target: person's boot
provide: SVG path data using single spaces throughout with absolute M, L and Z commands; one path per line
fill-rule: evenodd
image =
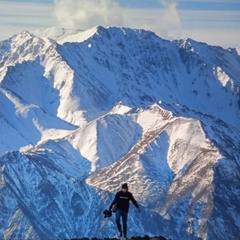
M 119 238 L 121 239 L 123 236 L 122 230 L 120 230 L 119 233 Z

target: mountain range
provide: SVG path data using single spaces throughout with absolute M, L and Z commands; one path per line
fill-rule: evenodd
M 163 236 L 173 239 L 239 240 L 240 217 L 240 48 L 225 49 L 188 39 L 171 41 L 162 39 L 151 31 L 112 27 L 106 28 L 98 26 L 85 31 L 55 28 L 42 29 L 34 32 L 24 31 L 0 42 L 0 209 L 0 239 L 40 239 L 99 238 L 114 237 L 117 233 L 114 216 L 108 219 L 103 218 L 103 211 L 109 207 L 116 192 L 120 190 L 121 184 L 127 182 L 141 209 L 140 215 L 131 205 L 128 221 L 128 236 Z

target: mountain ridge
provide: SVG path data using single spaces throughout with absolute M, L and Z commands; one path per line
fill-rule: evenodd
M 121 183 L 128 182 L 132 192 L 139 203 L 142 211 L 140 215 L 131 207 L 129 217 L 129 236 L 164 236 L 174 239 L 235 239 L 239 224 L 238 217 L 240 213 L 238 209 L 240 170 L 239 140 L 240 134 L 240 91 L 240 58 L 237 49 L 226 49 L 197 42 L 191 39 L 171 41 L 162 39 L 150 31 L 114 27 L 106 28 L 99 26 L 86 31 L 78 30 L 51 29 L 41 30 L 31 33 L 25 31 L 7 40 L 0 42 L 0 106 L 1 137 L 0 142 L 0 203 L 2 214 L 0 224 L 0 238 L 32 238 L 36 239 L 94 237 L 103 238 L 116 236 L 116 230 L 113 217 L 104 223 L 102 211 L 109 206 Z

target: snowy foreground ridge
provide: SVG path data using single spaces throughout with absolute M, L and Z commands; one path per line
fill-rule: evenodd
M 105 221 L 102 213 L 110 204 L 123 182 L 128 182 L 131 191 L 141 206 L 141 213 L 131 206 L 128 223 L 128 236 L 162 236 L 176 240 L 182 239 L 239 240 L 240 217 L 240 49 L 225 49 L 188 39 L 171 42 L 160 38 L 153 33 L 148 31 L 123 28 L 110 28 L 96 27 L 86 31 L 51 28 L 30 33 L 25 31 L 0 43 L 0 223 L 0 239 L 31 239 L 114 238 L 117 233 L 114 216 Z

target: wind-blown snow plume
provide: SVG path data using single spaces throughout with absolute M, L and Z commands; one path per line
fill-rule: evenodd
M 71 28 L 78 28 L 85 29 L 90 28 L 97 25 L 109 26 L 113 25 L 116 26 L 120 26 L 122 22 L 122 18 L 120 8 L 118 4 L 115 0 L 87 0 L 89 1 L 81 0 L 55 0 L 55 15 L 59 23 L 62 27 Z
M 161 17 L 161 27 L 160 31 L 164 36 L 165 34 L 168 38 L 172 38 L 175 39 L 180 37 L 180 17 L 177 10 L 177 1 L 175 0 L 160 0 L 160 4 L 164 7 L 164 12 L 162 16 Z
M 180 18 L 177 9 L 177 1 L 173 0 L 169 1 L 165 0 L 159 0 L 161 7 L 154 9 L 151 14 L 151 19 L 148 18 L 142 9 L 121 7 L 116 0 L 91 0 L 87 1 L 81 0 L 55 0 L 55 15 L 60 26 L 65 28 L 86 29 L 99 25 L 106 26 L 104 27 L 111 26 L 128 27 L 142 29 L 142 28 L 154 31 L 162 37 L 173 39 L 180 38 Z

